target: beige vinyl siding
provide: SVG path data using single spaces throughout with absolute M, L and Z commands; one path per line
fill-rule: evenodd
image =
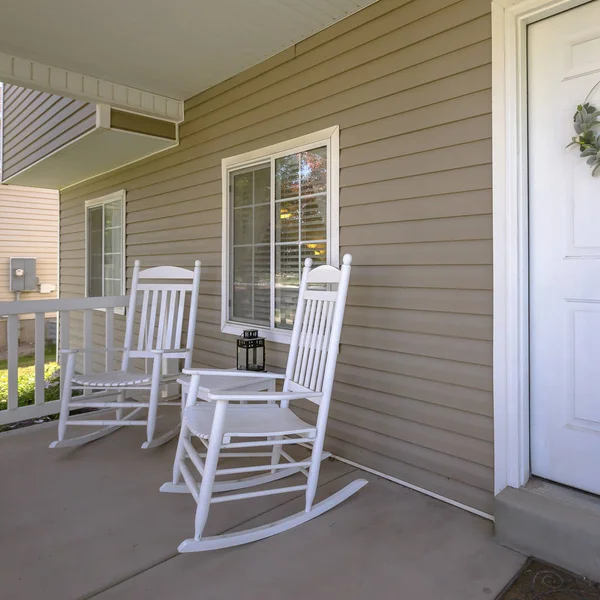
M 58 191 L 18 186 L 0 185 L 0 302 L 15 301 L 14 293 L 10 292 L 9 267 L 11 257 L 36 257 L 36 272 L 40 282 L 57 285 L 58 264 L 58 220 L 59 202 Z M 21 300 L 45 299 L 56 298 L 58 293 L 42 294 L 35 292 L 22 292 Z
M 493 479 L 492 361 L 491 80 L 490 6 L 488 0 L 383 0 L 187 102 L 179 149 L 65 191 L 61 201 L 62 249 L 61 293 L 81 296 L 84 289 L 83 229 L 84 201 L 123 188 L 127 190 L 127 261 L 129 278 L 135 258 L 148 266 L 171 263 L 189 267 L 197 257 L 204 261 L 195 355 L 195 364 L 230 368 L 234 363 L 234 340 L 220 332 L 221 250 L 221 159 L 336 125 L 340 126 L 340 251 L 353 253 L 354 263 L 331 414 L 329 447 L 340 455 L 485 512 L 492 513 Z M 284 367 L 287 348 L 269 342 L 266 354 L 271 365 Z
M 92 104 L 39 91 L 11 85 L 4 85 L 3 163 L 3 181 L 22 171 L 36 162 L 94 128 L 96 121 L 96 106 Z

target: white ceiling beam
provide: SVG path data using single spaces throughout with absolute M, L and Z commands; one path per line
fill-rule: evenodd
M 114 107 L 179 123 L 184 119 L 184 105 L 183 101 L 104 80 L 0 52 L 0 81 L 63 96 L 70 97 L 96 104 L 108 104 Z

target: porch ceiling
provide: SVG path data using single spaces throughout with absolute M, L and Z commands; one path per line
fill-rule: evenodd
M 376 1 L 372 0 L 190 0 L 127 0 L 106 0 L 99 2 L 64 0 L 9 0 L 0 4 L 0 52 L 181 100 L 186 99 L 252 66 Z

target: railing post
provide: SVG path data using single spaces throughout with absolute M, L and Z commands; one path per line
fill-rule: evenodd
M 34 341 L 35 363 L 35 405 L 42 405 L 45 400 L 45 381 L 44 377 L 45 367 L 45 313 L 35 313 L 35 326 Z
M 68 349 L 70 344 L 70 313 L 67 311 L 60 311 L 59 316 L 59 349 Z M 60 387 L 61 393 L 63 388 L 63 380 L 66 369 L 67 356 L 65 354 L 59 353 L 60 375 Z
M 87 309 L 83 311 L 83 348 L 87 350 L 91 350 L 93 346 L 92 339 L 92 321 L 93 313 L 92 309 Z M 92 365 L 93 357 L 90 352 L 83 353 L 83 370 L 84 374 L 90 374 L 92 371 Z
M 8 365 L 8 401 L 7 406 L 8 410 L 14 410 L 18 408 L 18 349 L 19 327 L 19 315 L 9 315 L 7 322 Z
M 107 372 L 114 370 L 114 354 L 111 348 L 114 348 L 114 308 L 107 308 L 105 315 L 105 341 L 107 350 L 105 359 L 106 361 L 105 366 Z

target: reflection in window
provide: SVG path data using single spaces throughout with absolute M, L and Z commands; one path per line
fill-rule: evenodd
M 292 329 L 303 262 L 307 257 L 311 257 L 315 266 L 327 263 L 327 219 L 328 209 L 327 146 L 316 148 L 275 158 L 267 162 L 230 173 L 230 205 L 233 213 L 231 223 L 233 230 L 230 236 L 232 246 L 230 272 L 232 276 L 229 315 L 231 321 L 281 329 Z M 271 179 L 275 184 L 271 191 Z M 271 297 L 272 284 L 275 291 Z M 275 228 L 271 232 L 271 221 Z
M 270 284 L 271 274 L 270 257 L 271 253 L 270 226 L 270 164 L 264 164 L 232 174 L 233 204 L 233 270 L 231 319 L 241 322 L 270 326 Z

